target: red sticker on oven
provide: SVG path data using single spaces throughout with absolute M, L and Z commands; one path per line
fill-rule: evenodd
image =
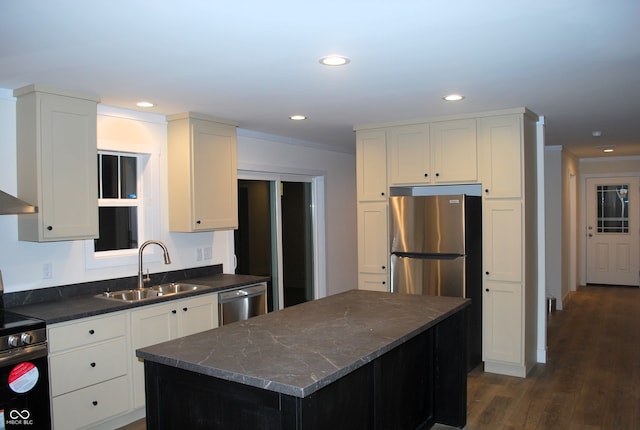
M 8 382 L 11 389 L 17 393 L 25 393 L 31 390 L 36 384 L 39 378 L 39 372 L 37 367 L 33 364 L 29 362 L 24 362 L 15 366 L 11 371 L 8 377 Z

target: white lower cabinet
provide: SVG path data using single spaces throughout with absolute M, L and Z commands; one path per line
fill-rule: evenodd
M 95 385 L 89 386 L 83 389 L 77 390 L 62 396 L 54 397 L 52 401 L 52 405 L 54 412 L 54 429 L 62 430 L 84 428 L 121 414 L 130 409 L 130 399 L 128 395 L 122 395 L 129 392 L 129 380 L 127 375 Z
M 483 298 L 483 314 L 484 328 L 483 357 L 486 371 L 523 377 L 527 374 L 523 364 L 522 286 L 520 283 L 508 282 L 484 282 L 485 290 Z
M 129 310 L 54 324 L 48 327 L 50 384 L 53 428 L 57 430 L 83 429 L 96 427 L 113 429 L 127 423 L 121 421 L 142 410 L 145 403 L 144 380 L 144 365 L 135 355 L 136 349 L 214 328 L 218 325 L 217 292 L 156 304 L 152 304 Z
M 61 430 L 84 428 L 128 411 L 131 406 L 128 377 L 130 364 L 129 353 L 128 316 L 125 311 L 104 316 L 88 318 L 53 325 L 48 328 L 49 349 L 50 387 L 52 398 L 53 429 Z
M 134 409 L 145 406 L 144 371 L 143 361 L 135 357 L 135 351 L 140 348 L 167 341 L 217 327 L 218 321 L 217 293 L 178 300 L 156 305 L 147 306 L 131 311 L 131 340 L 133 361 L 132 366 L 133 399 Z

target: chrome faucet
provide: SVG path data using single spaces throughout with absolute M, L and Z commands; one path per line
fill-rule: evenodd
M 163 242 L 155 240 L 148 240 L 143 243 L 139 248 L 138 263 L 138 288 L 143 290 L 144 286 L 145 279 L 143 279 L 143 251 L 146 246 L 151 244 L 155 244 L 159 246 L 163 249 L 164 257 L 164 261 L 166 265 L 171 264 L 171 262 L 168 250 L 166 246 Z

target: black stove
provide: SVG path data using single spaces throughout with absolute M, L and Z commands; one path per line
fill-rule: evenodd
M 0 310 L 0 354 L 17 348 L 21 348 L 30 345 L 46 342 L 46 325 L 44 321 L 25 316 L 6 310 Z

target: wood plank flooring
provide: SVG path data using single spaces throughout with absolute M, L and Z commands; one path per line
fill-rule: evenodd
M 572 295 L 564 310 L 548 315 L 548 364 L 538 364 L 526 379 L 489 374 L 476 369 L 468 375 L 468 412 L 467 429 L 472 430 L 490 429 L 519 430 L 587 429 L 626 430 L 640 429 L 640 288 L 590 286 L 582 287 Z
M 590 286 L 582 287 L 572 295 L 564 310 L 548 315 L 548 364 L 538 364 L 526 379 L 485 373 L 480 369 L 473 370 L 468 376 L 468 430 L 629 430 L 640 429 L 640 288 Z M 129 430 L 144 430 L 144 420 L 123 428 Z M 449 428 L 445 426 L 435 426 L 433 430 Z

